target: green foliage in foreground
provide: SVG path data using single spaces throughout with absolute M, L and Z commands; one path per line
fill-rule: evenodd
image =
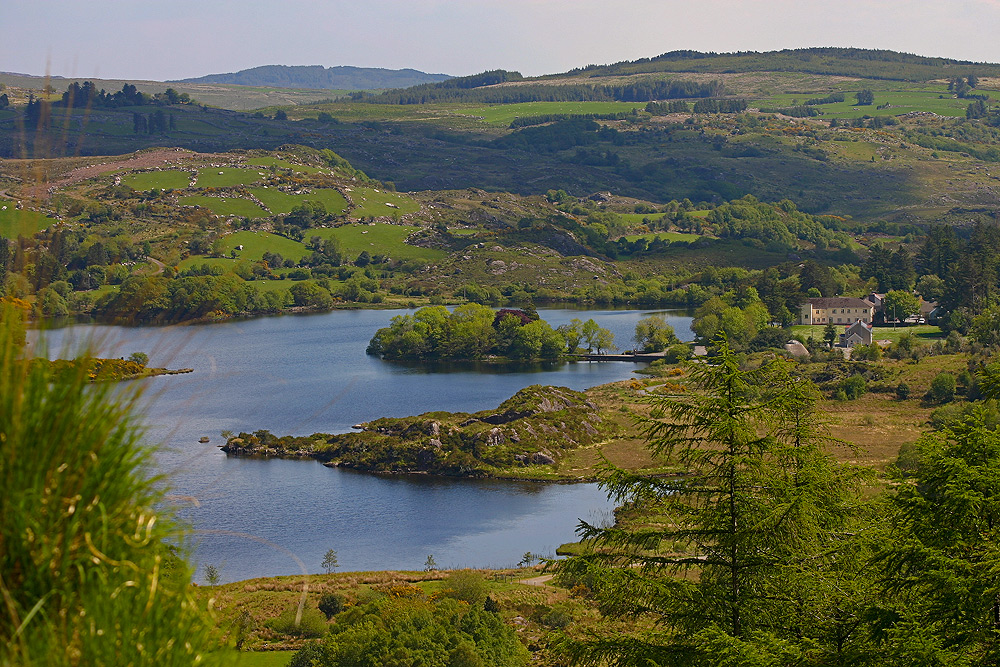
M 3 490 L 4 508 L 0 519 L 0 665 L 176 665 L 207 664 L 204 649 L 208 630 L 188 590 L 189 570 L 164 543 L 181 539 L 177 525 L 157 508 L 163 495 L 143 472 L 150 464 L 149 451 L 139 445 L 140 430 L 132 415 L 136 394 L 105 383 L 91 384 L 84 365 L 53 380 L 49 364 L 25 364 L 21 359 L 23 339 L 20 315 L 6 303 L 0 313 L 0 486 Z
M 827 438 L 813 410 L 816 389 L 779 358 L 742 364 L 723 338 L 718 356 L 691 366 L 692 391 L 654 397 L 645 432 L 655 453 L 671 453 L 690 474 L 671 480 L 642 477 L 609 467 L 603 483 L 620 506 L 611 529 L 583 524 L 581 549 L 559 567 L 561 581 L 595 601 L 603 619 L 589 635 L 580 633 L 561 641 L 560 649 L 576 665 L 646 666 L 650 665 L 759 667 L 852 665 L 870 667 L 960 666 L 985 667 L 1000 660 L 998 547 L 1000 452 L 996 405 L 991 401 L 973 403 L 917 442 L 899 462 L 908 473 L 878 494 L 874 486 L 861 490 L 861 471 L 838 464 L 822 450 Z M 997 395 L 993 364 L 976 374 L 987 398 Z
M 597 546 L 593 552 L 567 560 L 560 568 L 563 576 L 590 586 L 605 615 L 636 620 L 633 627 L 657 626 L 656 631 L 627 633 L 568 643 L 569 653 L 584 664 L 645 665 L 764 665 L 797 664 L 812 643 L 840 659 L 830 664 L 844 664 L 852 648 L 845 637 L 840 647 L 822 646 L 827 634 L 837 631 L 850 635 L 842 618 L 831 621 L 832 628 L 821 628 L 806 619 L 835 617 L 838 611 L 853 620 L 855 598 L 845 597 L 839 578 L 853 575 L 850 559 L 836 560 L 830 551 L 847 529 L 857 475 L 820 451 L 824 437 L 814 414 L 815 391 L 810 382 L 794 376 L 790 364 L 776 357 L 750 369 L 742 366 L 724 338 L 718 340 L 719 356 L 691 368 L 691 381 L 699 391 L 656 397 L 645 430 L 654 453 L 671 453 L 690 474 L 678 479 L 646 478 L 610 469 L 603 483 L 617 502 L 664 518 L 653 526 L 636 529 L 584 525 L 583 536 Z
M 903 484 L 893 498 L 896 510 L 892 532 L 879 559 L 896 607 L 885 603 L 877 616 L 884 626 L 877 628 L 886 639 L 890 652 L 902 658 L 891 664 L 995 665 L 1000 658 L 1000 633 L 998 629 L 1000 576 L 996 565 L 1000 560 L 1000 503 L 995 490 L 1000 486 L 1000 436 L 984 409 L 978 408 L 940 432 L 929 434 L 918 441 L 917 485 Z
M 420 595 L 417 590 L 397 590 L 386 596 L 353 607 L 339 615 L 331 633 L 319 644 L 307 646 L 295 655 L 290 664 L 294 666 L 343 667 L 382 667 L 386 665 L 438 667 L 520 667 L 528 662 L 528 653 L 511 628 L 505 625 L 499 616 L 484 609 L 482 603 L 472 604 L 448 597 L 435 601 Z

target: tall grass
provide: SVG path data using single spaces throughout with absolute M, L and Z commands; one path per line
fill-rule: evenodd
M 149 478 L 150 450 L 140 444 L 141 430 L 134 416 L 138 392 L 108 383 L 90 383 L 82 364 L 80 372 L 54 378 L 46 364 L 28 364 L 23 357 L 24 325 L 22 311 L 0 300 L 0 565 L 0 665 L 179 665 L 208 664 L 206 620 L 189 591 L 190 570 L 168 545 L 183 538 L 178 524 L 158 506 L 163 494 L 155 480 Z

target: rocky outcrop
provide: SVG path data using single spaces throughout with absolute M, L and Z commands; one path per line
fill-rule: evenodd
M 242 456 L 310 457 L 325 461 L 329 465 L 381 472 L 417 472 L 452 475 L 487 476 L 531 466 L 558 466 L 561 455 L 568 450 L 597 441 L 601 436 L 604 423 L 598 409 L 583 393 L 560 387 L 533 385 L 522 390 L 493 410 L 471 414 L 435 412 L 407 418 L 382 418 L 356 425 L 359 432 L 343 434 L 315 434 L 305 437 L 277 437 L 265 431 L 242 433 L 230 439 L 223 448 L 228 454 Z

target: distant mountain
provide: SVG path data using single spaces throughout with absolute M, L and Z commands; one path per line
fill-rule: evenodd
M 393 70 L 380 68 L 363 68 L 348 66 L 325 67 L 321 65 L 301 66 L 266 65 L 231 73 L 209 75 L 172 81 L 178 83 L 207 83 L 292 88 L 354 90 L 364 90 L 411 87 L 417 85 L 444 81 L 453 77 L 443 74 L 430 74 L 412 69 Z

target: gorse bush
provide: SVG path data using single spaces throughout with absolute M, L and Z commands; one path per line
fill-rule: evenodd
M 140 430 L 133 416 L 137 394 L 105 383 L 90 384 L 85 367 L 53 377 L 50 364 L 28 364 L 23 358 L 23 323 L 20 311 L 0 301 L 0 484 L 4 508 L 0 519 L 0 665 L 174 665 L 211 664 L 204 652 L 208 630 L 188 590 L 190 572 L 165 544 L 181 540 L 178 525 L 157 507 L 163 494 L 143 470 L 150 465 L 150 451 L 140 445 Z
M 297 605 L 287 609 L 279 616 L 268 621 L 267 626 L 279 634 L 308 638 L 321 638 L 328 628 L 325 616 L 319 609 L 311 608 L 303 609 L 300 617 Z

